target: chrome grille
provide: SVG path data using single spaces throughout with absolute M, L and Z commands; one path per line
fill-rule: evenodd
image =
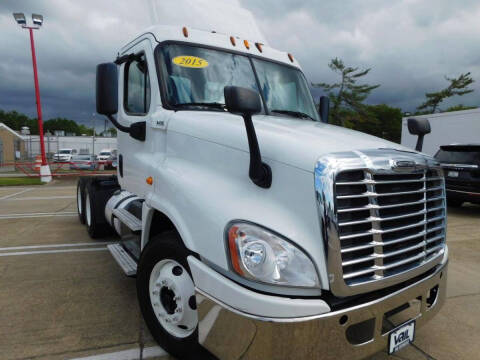
M 393 284 L 430 268 L 440 261 L 444 252 L 446 216 L 444 181 L 442 170 L 419 155 L 411 154 L 419 166 L 411 171 L 394 171 L 384 153 L 380 156 L 372 150 L 368 155 L 349 154 L 344 161 L 339 161 L 340 156 L 330 157 L 317 165 L 316 174 L 316 183 L 318 202 L 321 212 L 325 236 L 327 241 L 328 263 L 332 289 L 336 294 L 345 295 L 367 291 Z M 334 164 L 335 170 L 323 171 Z M 332 186 L 332 191 L 326 191 L 326 186 Z M 347 164 L 346 169 L 341 167 Z
M 443 202 L 443 179 L 436 170 L 427 170 L 414 174 L 376 174 L 366 170 L 340 172 L 336 178 L 335 187 L 343 276 L 347 284 L 366 281 L 394 275 L 398 272 L 410 269 L 436 255 L 443 249 L 444 237 L 443 233 L 445 214 Z

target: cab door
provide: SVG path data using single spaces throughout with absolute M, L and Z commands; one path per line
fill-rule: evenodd
M 146 132 L 144 141 L 133 138 L 128 133 L 118 132 L 118 165 L 117 169 L 119 181 L 123 188 L 143 198 L 151 190 L 151 186 L 147 184 L 146 179 L 152 171 L 153 138 L 150 129 L 156 109 L 160 104 L 160 100 L 155 70 L 151 38 L 139 39 L 136 44 L 124 51 L 122 55 L 134 55 L 121 66 L 119 80 L 119 110 L 118 114 L 120 122 L 127 127 L 137 122 L 145 122 Z

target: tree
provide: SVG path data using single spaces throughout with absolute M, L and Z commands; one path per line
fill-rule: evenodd
M 363 77 L 369 73 L 371 68 L 361 70 L 357 67 L 350 67 L 345 65 L 341 59 L 335 58 L 328 65 L 330 69 L 341 76 L 340 82 L 331 84 L 325 83 L 312 84 L 311 86 L 323 88 L 328 94 L 332 103 L 330 114 L 331 122 L 335 124 L 340 124 L 345 127 L 345 121 L 340 114 L 345 110 L 352 110 L 357 113 L 362 115 L 366 115 L 365 106 L 363 103 L 372 91 L 381 85 L 356 84 L 359 78 Z
M 449 112 L 465 110 L 475 109 L 478 107 L 476 106 L 466 106 L 462 104 L 457 104 L 459 105 L 452 106 L 446 109 L 444 112 Z
M 439 104 L 447 98 L 452 97 L 456 95 L 461 96 L 473 92 L 474 90 L 468 88 L 474 81 L 469 72 L 460 75 L 458 78 L 449 78 L 445 76 L 445 79 L 450 82 L 450 85 L 446 88 L 437 92 L 427 93 L 425 95 L 427 100 L 416 109 L 420 111 L 424 110 L 430 113 L 434 113 L 438 108 Z

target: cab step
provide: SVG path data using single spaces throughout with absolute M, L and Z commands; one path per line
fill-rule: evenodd
M 137 271 L 137 263 L 122 246 L 121 244 L 111 244 L 106 246 L 118 264 L 122 269 L 127 276 L 135 276 Z
M 133 231 L 141 231 L 142 229 L 142 221 L 139 219 L 134 215 L 128 211 L 122 208 L 116 208 L 118 209 L 114 209 L 112 213 L 116 217 L 124 224 Z

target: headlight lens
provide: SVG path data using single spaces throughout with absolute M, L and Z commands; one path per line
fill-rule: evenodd
M 272 233 L 258 226 L 251 224 L 239 222 L 232 224 L 228 230 L 228 246 L 230 253 L 230 258 L 232 266 L 236 273 L 245 278 L 270 284 L 303 287 L 319 287 L 319 282 L 316 270 L 312 262 L 304 252 L 292 244 Z

